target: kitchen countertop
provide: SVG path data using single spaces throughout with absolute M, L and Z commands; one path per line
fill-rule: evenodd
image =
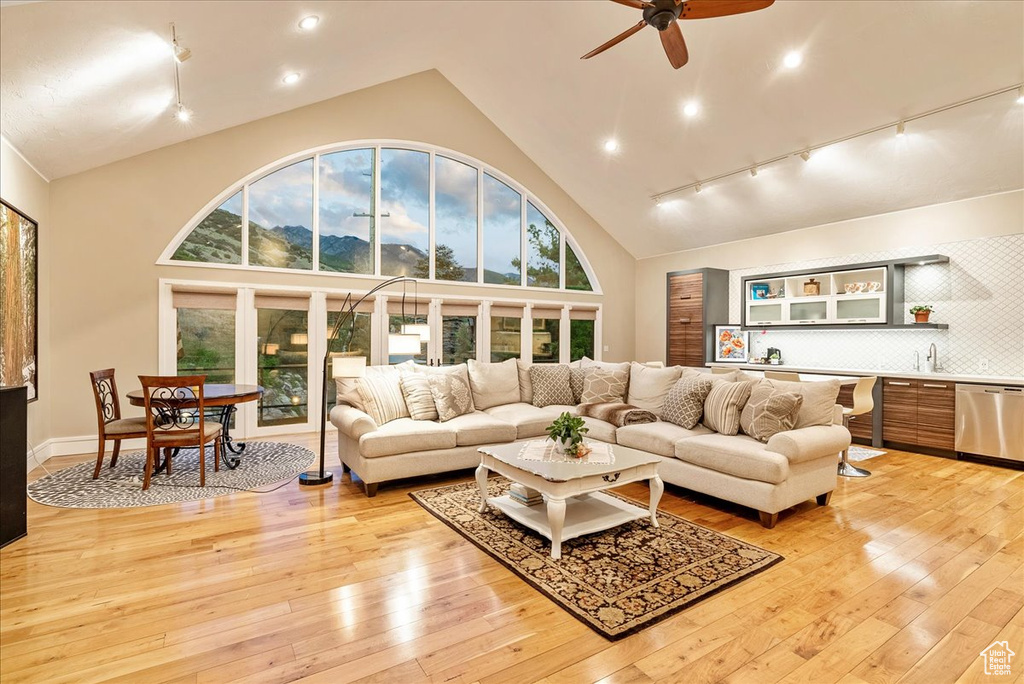
M 969 383 L 1020 386 L 1024 386 L 1024 377 L 1016 376 L 989 376 L 942 373 L 931 373 L 920 371 L 911 371 L 880 369 L 825 368 L 816 368 L 791 365 L 746 364 L 723 363 L 708 363 L 708 367 L 723 367 L 762 371 L 767 370 L 778 370 L 812 374 L 849 375 L 939 380 L 961 383 Z

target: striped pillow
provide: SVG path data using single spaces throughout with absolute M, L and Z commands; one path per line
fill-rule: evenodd
M 429 383 L 427 375 L 419 373 L 408 372 L 401 375 L 401 389 L 412 420 L 438 420 L 438 415 Z
M 793 429 L 804 399 L 800 394 L 775 390 L 770 380 L 762 380 L 753 389 L 747 402 L 740 415 L 740 425 L 744 433 L 762 442 L 766 442 L 777 433 Z
M 359 379 L 357 387 L 363 406 L 363 410 L 375 421 L 378 426 L 397 419 L 410 416 L 401 388 L 401 373 L 398 368 L 387 366 L 368 368 L 365 377 Z
M 738 435 L 740 424 L 740 414 L 750 396 L 754 382 L 720 382 L 715 382 L 705 401 L 703 422 L 706 427 L 721 434 L 730 435 Z

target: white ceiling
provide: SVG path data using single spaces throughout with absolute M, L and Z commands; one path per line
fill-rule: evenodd
M 426 69 L 437 68 L 636 257 L 640 257 L 890 211 L 1024 187 L 1024 109 L 1010 93 L 907 124 L 908 135 L 898 140 L 891 129 L 820 151 L 807 163 L 792 157 L 751 177 L 745 174 L 679 194 L 668 206 L 655 207 L 649 195 L 1024 81 L 1024 2 L 780 2 L 755 14 L 681 23 L 690 51 L 690 63 L 676 72 L 668 64 L 655 31 L 649 28 L 589 62 L 578 57 L 639 20 L 639 12 L 607 1 L 417 2 L 50 2 L 3 6 L 0 24 L 0 122 L 3 134 L 48 177 L 56 178 Z M 167 42 L 169 21 L 195 56 L 182 67 L 183 96 L 197 116 L 187 128 L 172 120 L 173 84 Z M 790 49 L 802 50 L 805 64 L 794 71 L 779 66 Z M 309 13 L 322 17 L 313 33 L 298 32 L 296 21 Z M 702 113 L 691 120 L 681 115 L 682 104 L 697 99 Z M 601 144 L 612 135 L 621 142 L 618 154 L 607 156 Z M 280 78 L 293 69 L 304 74 L 298 85 L 284 86 Z

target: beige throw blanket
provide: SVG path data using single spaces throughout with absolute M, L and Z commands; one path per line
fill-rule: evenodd
M 610 423 L 618 427 L 629 425 L 657 422 L 657 417 L 650 411 L 627 404 L 618 402 L 602 402 L 598 403 L 588 403 L 580 405 L 578 412 L 580 416 L 590 417 Z

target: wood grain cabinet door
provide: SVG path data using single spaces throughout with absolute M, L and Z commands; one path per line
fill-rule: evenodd
M 917 408 L 918 412 L 918 435 L 916 444 L 924 446 L 953 450 L 955 446 L 955 384 L 947 381 L 920 380 L 919 383 Z
M 883 383 L 883 440 L 905 444 L 914 445 L 918 443 L 918 381 L 906 379 L 884 378 Z
M 668 298 L 668 365 L 700 366 L 704 365 L 704 322 L 702 292 L 703 288 L 703 273 L 691 273 L 670 276 Z

